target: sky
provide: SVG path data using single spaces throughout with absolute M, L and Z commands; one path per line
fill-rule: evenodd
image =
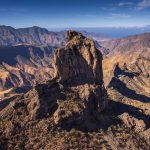
M 38 26 L 48 28 L 55 28 L 78 27 L 124 27 L 143 26 L 150 25 L 150 0 L 0 0 L 0 25 L 5 25 L 12 26 L 17 28 L 33 26 Z

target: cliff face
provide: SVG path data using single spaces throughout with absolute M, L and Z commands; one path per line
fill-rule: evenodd
M 79 115 L 82 119 L 87 117 L 89 112 L 103 111 L 106 107 L 107 105 L 106 92 L 103 86 L 102 62 L 102 55 L 100 51 L 96 49 L 93 41 L 85 37 L 80 33 L 73 31 L 68 31 L 67 34 L 67 42 L 66 46 L 56 50 L 54 58 L 55 70 L 55 77 L 57 81 L 61 84 L 65 86 L 68 85 L 72 87 L 73 85 L 73 91 L 76 90 L 82 102 L 83 109 L 82 111 L 81 107 L 79 112 L 74 110 L 76 113 L 83 114 L 83 116 Z M 63 111 L 58 109 L 55 114 L 57 119 L 58 120 L 60 112 Z M 76 98 L 72 101 L 74 101 L 74 105 L 76 105 Z M 83 90 L 83 92 L 82 93 L 79 91 Z M 86 106 L 86 102 L 89 106 Z
M 60 48 L 55 51 L 54 58 L 54 70 L 55 72 L 54 79 L 46 85 L 37 85 L 36 88 L 38 92 L 43 98 L 42 93 L 45 93 L 47 89 L 51 92 L 48 93 L 56 93 L 56 97 L 50 96 L 52 101 L 58 106 L 54 114 L 54 120 L 56 124 L 61 124 L 61 123 L 65 124 L 65 122 L 69 122 L 69 124 L 74 121 L 81 121 L 85 120 L 90 117 L 92 112 L 93 115 L 104 110 L 107 106 L 106 92 L 103 86 L 102 63 L 102 56 L 101 52 L 96 49 L 93 41 L 85 37 L 81 34 L 77 32 L 73 31 L 67 31 L 67 43 L 65 47 Z M 45 108 L 39 108 L 39 112 L 46 113 Z M 60 98 L 56 101 L 58 95 Z M 65 100 L 62 99 L 65 97 Z
M 65 82 L 63 81 L 67 81 L 70 79 L 75 80 L 81 82 L 86 82 L 97 83 L 100 85 L 104 84 L 103 83 L 102 64 L 102 55 L 100 51 L 95 47 L 94 41 L 91 40 L 85 37 L 81 34 L 76 32 L 70 31 L 68 32 L 67 33 L 67 42 L 66 46 L 56 50 L 54 59 L 55 65 L 55 76 L 59 78 L 60 81 Z

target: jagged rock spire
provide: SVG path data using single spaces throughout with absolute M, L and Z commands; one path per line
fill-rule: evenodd
M 66 46 L 60 48 L 56 50 L 55 55 L 54 61 L 55 63 L 55 77 L 59 78 L 59 80 L 63 82 L 66 81 L 71 80 L 71 83 L 73 80 L 80 81 L 81 81 L 93 83 L 103 84 L 102 62 L 102 56 L 101 52 L 97 49 L 96 49 L 94 41 L 91 40 L 83 36 L 82 34 L 75 31 L 68 31 L 67 34 L 67 42 Z

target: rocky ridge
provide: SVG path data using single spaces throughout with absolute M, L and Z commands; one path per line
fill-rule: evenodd
M 16 29 L 12 27 L 8 26 L 0 26 L 0 46 L 12 46 L 20 44 L 25 44 L 37 46 L 42 46 L 40 45 L 47 46 L 58 46 L 63 42 L 65 41 L 65 33 L 63 32 L 52 32 L 47 30 L 47 29 L 34 26 L 33 27 L 25 28 Z
M 150 34 L 149 32 L 141 34 L 129 36 L 124 38 L 114 39 L 107 41 L 100 42 L 100 45 L 104 47 L 106 50 L 107 48 L 107 55 L 110 54 L 108 55 L 113 55 L 113 53 L 119 52 L 123 53 L 128 52 L 140 51 L 145 50 L 149 48 L 150 48 L 150 42 L 149 44 L 150 38 Z
M 39 46 L 19 45 L 18 46 L 4 47 L 0 47 L 0 55 L 4 57 L 0 57 L 0 97 L 7 96 L 8 96 L 9 92 L 10 94 L 20 92 L 18 93 L 25 91 L 22 89 L 30 88 L 37 82 L 42 82 L 51 78 L 53 74 L 53 69 L 51 61 L 52 61 L 51 57 L 53 53 L 54 49 L 54 47 L 48 46 L 50 47 Z
M 9 46 L 20 45 L 26 44 L 34 46 L 56 46 L 58 47 L 66 42 L 66 38 L 65 33 L 67 31 L 62 31 L 56 32 L 50 31 L 45 28 L 43 28 L 36 26 L 25 28 L 20 28 L 16 29 L 10 26 L 1 25 L 0 28 L 0 46 Z M 100 33 L 95 34 L 91 32 L 81 31 L 83 35 L 84 35 L 97 41 L 102 41 L 109 40 L 110 38 Z

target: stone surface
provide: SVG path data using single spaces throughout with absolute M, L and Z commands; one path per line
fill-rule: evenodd
M 91 40 L 85 37 L 80 33 L 72 31 L 68 31 L 67 34 L 67 43 L 65 47 L 60 48 L 56 50 L 54 59 L 55 65 L 55 75 L 57 79 L 58 77 L 60 81 L 65 82 L 63 81 L 67 81 L 70 79 L 75 79 L 77 83 L 77 79 L 80 82 L 87 82 L 96 83 L 100 85 L 104 84 L 103 83 L 102 63 L 102 56 L 101 52 L 97 49 L 96 49 L 94 41 Z
M 55 76 L 52 80 L 48 81 L 44 84 L 37 84 L 34 89 L 25 94 L 20 101 L 24 101 L 26 99 L 25 105 L 27 105 L 27 111 L 29 115 L 26 120 L 34 120 L 48 116 L 52 116 L 56 125 L 63 126 L 67 126 L 71 127 L 75 123 L 79 124 L 87 120 L 91 120 L 88 118 L 97 117 L 98 113 L 102 112 L 107 106 L 107 93 L 103 85 L 102 64 L 102 56 L 101 52 L 96 49 L 93 41 L 85 37 L 80 33 L 73 31 L 67 31 L 67 42 L 65 46 L 56 50 L 54 56 L 54 62 Z M 1 113 L 3 115 L 3 109 Z
M 136 132 L 141 132 L 145 130 L 146 129 L 146 125 L 143 120 L 140 120 L 136 118 L 131 116 L 127 113 L 123 113 L 125 114 L 120 115 L 121 120 L 125 123 L 127 127 L 134 129 Z

